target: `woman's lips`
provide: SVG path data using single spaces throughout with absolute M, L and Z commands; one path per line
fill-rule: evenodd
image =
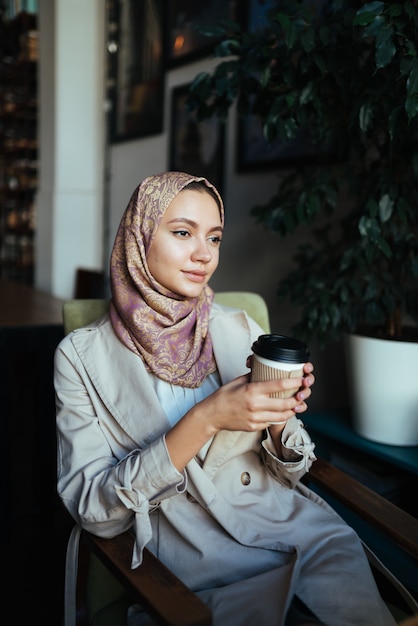
M 191 271 L 184 271 L 184 275 L 190 280 L 197 283 L 201 283 L 205 281 L 207 274 L 205 271 L 199 270 L 193 270 L 195 271 L 189 270 Z

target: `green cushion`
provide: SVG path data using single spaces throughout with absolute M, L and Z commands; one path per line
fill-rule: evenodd
M 270 331 L 270 326 L 268 309 L 265 301 L 259 294 L 251 292 L 232 292 L 218 292 L 215 296 L 215 302 L 227 306 L 245 310 L 251 318 L 255 320 L 263 329 L 266 333 Z
M 105 299 L 73 299 L 64 303 L 63 310 L 64 329 L 66 334 L 75 329 L 89 324 L 103 315 L 109 309 L 109 300 Z M 249 315 L 268 333 L 270 326 L 267 306 L 263 298 L 256 293 L 248 292 L 232 292 L 220 292 L 215 295 L 215 302 L 227 306 L 246 310 Z
M 63 317 L 65 334 L 67 334 L 73 330 L 89 324 L 106 313 L 109 307 L 109 300 L 105 299 L 75 299 L 67 301 L 63 304 Z

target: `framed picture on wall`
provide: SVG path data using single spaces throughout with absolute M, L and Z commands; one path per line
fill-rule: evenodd
M 228 19 L 237 21 L 242 19 L 242 8 L 245 3 L 232 0 L 171 0 L 167 2 L 166 55 L 167 67 L 173 67 L 199 59 L 210 54 L 217 42 L 216 38 L 207 36 L 196 30 L 200 26 L 212 26 L 222 19 Z
M 286 167 L 291 165 L 316 161 L 320 158 L 325 159 L 329 154 L 329 150 L 326 155 L 313 144 L 308 130 L 301 130 L 293 141 L 286 142 L 278 138 L 269 143 L 264 137 L 261 122 L 255 115 L 249 114 L 243 118 L 239 118 L 237 124 L 237 171 L 250 171 L 269 168 Z M 266 27 L 266 12 L 277 4 L 277 0 L 247 0 L 247 9 L 245 19 L 246 28 L 251 32 L 262 30 Z M 304 0 L 316 14 L 319 20 L 325 0 Z
M 189 85 L 183 85 L 172 89 L 171 106 L 171 124 L 169 144 L 169 170 L 184 171 L 191 174 L 205 177 L 216 186 L 222 194 L 224 159 L 224 124 L 215 118 L 202 121 L 197 121 L 194 113 L 188 111 L 186 104 Z
M 149 0 L 145 2 L 134 0 L 114 0 L 114 21 L 117 31 L 113 37 L 115 49 L 111 66 L 114 73 L 111 81 L 112 87 L 110 97 L 112 101 L 112 112 L 110 124 L 110 138 L 113 143 L 162 133 L 163 127 L 164 99 L 164 36 L 165 4 L 164 0 Z
M 269 143 L 264 137 L 261 123 L 255 115 L 250 115 L 238 120 L 237 161 L 237 171 L 254 171 L 260 169 L 273 168 L 290 166 L 296 162 L 305 163 L 318 159 L 318 148 L 314 146 L 307 131 L 300 131 L 297 137 L 288 143 L 278 138 Z

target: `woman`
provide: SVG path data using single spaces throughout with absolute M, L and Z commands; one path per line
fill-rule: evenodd
M 216 189 L 205 179 L 178 172 L 168 172 L 145 179 L 134 192 L 121 221 L 112 252 L 110 270 L 112 296 L 109 315 L 63 339 L 56 352 L 55 371 L 58 445 L 58 492 L 75 521 L 94 534 L 110 538 L 133 525 L 137 538 L 131 566 L 138 567 L 145 544 L 213 609 L 214 626 L 292 625 L 316 622 L 331 626 L 371 626 L 387 626 L 395 624 L 378 593 L 359 539 L 329 506 L 299 482 L 314 460 L 314 446 L 297 415 L 304 413 L 314 380 L 312 363 L 306 363 L 297 393 L 290 398 L 269 397 L 273 392 L 293 388 L 295 379 L 250 383 L 247 368 L 252 342 L 264 331 L 243 312 L 213 304 L 213 293 L 208 284 L 218 264 L 224 221 L 223 203 Z M 149 618 L 137 607 L 129 609 L 129 624 L 150 624 Z

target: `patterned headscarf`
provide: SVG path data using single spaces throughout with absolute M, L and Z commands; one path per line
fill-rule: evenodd
M 206 285 L 198 298 L 185 298 L 163 287 L 151 274 L 147 262 L 147 255 L 166 210 L 177 194 L 193 181 L 201 181 L 214 191 L 219 198 L 222 225 L 224 220 L 223 204 L 220 195 L 213 185 L 204 178 L 180 172 L 166 172 L 147 178 L 136 188 L 122 217 L 111 255 L 110 272 L 112 299 L 110 305 L 110 318 L 114 331 L 123 344 L 142 357 L 147 369 L 163 380 L 173 384 L 193 388 L 200 386 L 207 376 L 216 369 L 211 340 L 208 330 L 210 311 L 214 295 L 213 290 Z

